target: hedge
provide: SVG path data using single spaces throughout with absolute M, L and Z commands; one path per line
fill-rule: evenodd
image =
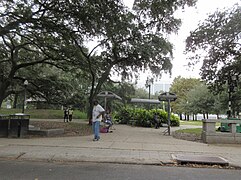
M 167 124 L 168 120 L 168 114 L 167 112 L 160 109 L 153 109 L 149 110 L 136 108 L 135 109 L 129 108 L 124 108 L 115 114 L 115 119 L 117 119 L 118 120 L 120 124 L 130 124 L 134 119 L 134 125 L 137 126 L 146 127 L 150 127 L 154 126 L 154 114 L 157 113 L 158 118 L 161 122 L 163 124 Z M 171 126 L 179 126 L 180 124 L 179 117 L 174 115 L 175 114 L 171 114 L 171 119 L 170 117 L 171 122 Z

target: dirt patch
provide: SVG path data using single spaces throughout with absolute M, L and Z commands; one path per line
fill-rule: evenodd
M 181 139 L 185 140 L 198 142 L 202 142 L 201 135 L 197 135 L 192 133 L 188 133 L 178 132 L 176 131 L 172 133 L 172 135 L 174 138 Z
M 72 122 L 66 123 L 62 122 L 46 121 L 30 121 L 30 125 L 31 125 L 37 128 L 40 128 L 41 130 L 46 129 L 64 129 L 65 133 L 59 136 L 87 136 L 92 134 L 92 130 L 91 126 L 90 126 L 86 123 L 76 123 Z

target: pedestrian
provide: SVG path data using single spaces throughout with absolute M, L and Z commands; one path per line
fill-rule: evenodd
M 99 104 L 97 100 L 94 100 L 93 102 L 94 106 L 92 112 L 92 125 L 93 129 L 94 137 L 93 141 L 98 141 L 100 138 L 99 134 L 100 132 L 100 123 L 102 119 L 102 115 L 104 115 L 105 111 L 103 107 Z
M 161 128 L 160 127 L 160 121 L 159 121 L 157 113 L 154 114 L 154 119 L 155 129 Z
M 71 108 L 69 108 L 69 113 L 68 111 L 69 118 L 70 123 L 71 122 L 73 117 L 73 109 Z
M 110 111 L 111 110 L 106 110 L 105 119 L 104 123 L 106 124 L 108 132 L 113 132 L 109 130 L 111 129 L 110 128 L 113 126 L 112 117 Z
M 69 110 L 66 106 L 64 109 L 64 122 L 68 122 L 69 114 Z

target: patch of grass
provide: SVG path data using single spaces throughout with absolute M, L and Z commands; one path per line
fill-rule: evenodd
M 189 129 L 183 129 L 177 130 L 177 132 L 184 133 L 188 133 L 197 135 L 201 135 L 202 131 L 202 128 L 193 128 Z
M 202 121 L 201 120 L 195 121 L 191 121 L 193 120 L 189 121 L 186 121 L 180 120 L 180 125 L 189 125 L 202 126 Z
M 186 121 L 180 120 L 180 125 L 189 125 L 198 126 L 202 126 L 202 121 L 200 120 L 194 121 L 190 120 L 192 121 Z M 220 126 L 221 123 L 217 122 L 219 123 L 216 123 L 216 126 Z
M 45 109 L 26 109 L 25 112 L 25 114 L 29 114 L 31 118 L 38 119 L 62 119 L 63 117 L 63 110 L 59 110 Z M 22 109 L 7 109 L 1 108 L 0 110 L 0 114 L 9 115 L 17 113 L 21 113 L 22 111 Z M 87 116 L 85 112 L 82 112 L 78 110 L 74 110 L 73 119 L 87 119 Z

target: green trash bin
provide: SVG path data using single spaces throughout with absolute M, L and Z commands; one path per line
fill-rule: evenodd
M 18 114 L 10 115 L 9 124 L 9 128 L 8 137 L 18 138 L 22 138 L 27 136 L 29 128 L 29 123 L 30 115 L 19 113 Z
M 227 119 L 222 119 L 228 121 L 226 122 L 228 123 L 221 123 L 221 127 L 220 128 L 221 132 L 230 132 L 230 124 L 228 122 L 229 120 L 240 120 L 240 123 L 236 125 L 236 133 L 241 133 L 241 119 L 235 118 L 231 118 Z
M 9 116 L 7 115 L 0 115 L 0 137 L 8 137 L 8 132 L 9 120 Z

